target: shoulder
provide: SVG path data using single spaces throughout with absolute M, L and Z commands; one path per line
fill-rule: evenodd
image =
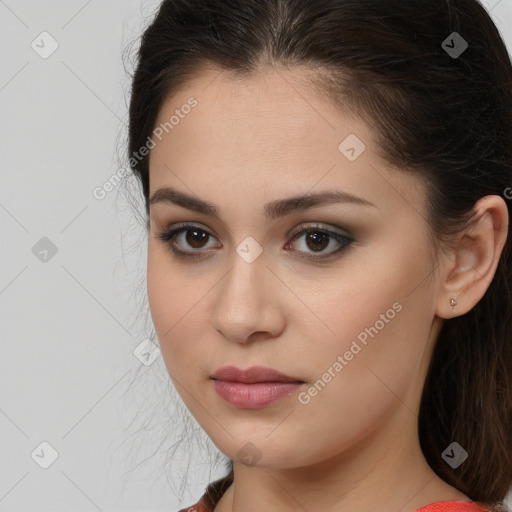
M 234 476 L 233 469 L 228 475 L 213 482 L 208 485 L 204 494 L 196 504 L 180 510 L 177 512 L 213 512 L 216 505 L 224 493 L 233 481 Z
M 206 508 L 201 502 L 196 503 L 198 504 L 193 505 L 190 507 L 179 510 L 178 512 L 211 512 L 211 509 Z
M 507 509 L 501 508 L 488 508 L 484 505 L 476 502 L 468 501 L 439 501 L 441 502 L 436 502 L 416 510 L 416 512 L 507 512 Z

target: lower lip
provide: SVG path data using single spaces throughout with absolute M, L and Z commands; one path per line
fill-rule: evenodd
M 295 392 L 302 384 L 298 382 L 265 382 L 248 384 L 246 383 L 213 380 L 215 389 L 220 396 L 228 403 L 236 408 L 247 409 L 258 409 L 263 407 Z

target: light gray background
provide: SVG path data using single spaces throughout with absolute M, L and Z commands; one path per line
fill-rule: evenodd
M 206 484 L 224 473 L 220 465 L 210 474 L 206 458 L 212 446 L 199 431 L 199 442 L 191 447 L 196 463 L 189 467 L 187 487 L 181 488 L 189 447 L 181 444 L 171 466 L 166 465 L 166 455 L 183 428 L 178 411 L 174 412 L 176 398 L 158 351 L 152 352 L 144 365 L 133 352 L 154 334 L 143 301 L 146 258 L 143 230 L 126 201 L 123 187 L 115 187 L 100 201 L 92 192 L 124 169 L 118 158 L 126 141 L 129 78 L 120 57 L 129 42 L 135 41 L 130 56 L 137 48 L 137 40 L 159 4 L 158 0 L 0 0 L 0 146 L 1 150 L 0 225 L 1 234 L 0 295 L 2 356 L 0 362 L 0 512 L 174 511 L 192 504 L 202 493 Z M 486 4 L 512 52 L 512 0 L 487 0 Z M 59 46 L 49 58 L 42 58 L 53 43 Z M 47 469 L 40 467 L 52 462 L 52 448 L 59 455 Z M 48 243 L 47 238 L 58 251 L 45 253 Z

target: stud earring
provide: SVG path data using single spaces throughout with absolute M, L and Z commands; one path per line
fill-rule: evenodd
M 455 307 L 457 305 L 457 301 L 455 299 L 451 298 L 450 301 L 450 305 L 451 307 Z

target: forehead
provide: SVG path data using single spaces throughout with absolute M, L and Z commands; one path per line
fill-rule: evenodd
M 237 77 L 228 71 L 211 67 L 205 69 L 164 102 L 160 110 L 155 127 L 168 125 L 151 151 L 150 168 L 150 193 L 162 186 L 172 183 L 203 191 L 203 197 L 208 197 L 208 191 L 217 191 L 222 183 L 225 191 L 240 195 L 246 189 L 249 194 L 259 187 L 287 190 L 285 195 L 304 193 L 321 181 L 321 186 L 340 185 L 349 192 L 360 194 L 364 191 L 375 197 L 383 192 L 386 182 L 390 179 L 401 182 L 392 187 L 410 187 L 412 178 L 390 169 L 391 176 L 386 175 L 390 166 L 377 157 L 375 135 L 361 119 L 344 115 L 308 79 L 308 73 L 302 70 L 266 69 L 243 78 Z M 355 161 L 350 161 L 340 148 L 349 136 L 351 141 L 364 145 L 364 150 Z M 414 191 L 403 190 L 409 197 Z M 168 123 L 173 116 L 172 128 Z
M 193 97 L 197 100 L 197 105 L 191 113 L 193 118 L 194 130 L 202 135 L 209 130 L 211 138 L 219 131 L 232 130 L 231 135 L 226 143 L 253 135 L 255 143 L 264 138 L 266 143 L 270 144 L 278 138 L 281 144 L 287 137 L 295 141 L 297 136 L 301 137 L 301 143 L 307 143 L 308 139 L 313 142 L 317 133 L 320 138 L 326 130 L 334 131 L 338 129 L 341 120 L 334 107 L 322 93 L 308 81 L 308 74 L 301 69 L 291 70 L 267 68 L 244 77 L 239 77 L 229 71 L 208 67 L 193 79 L 185 83 L 178 92 L 169 97 L 163 104 L 158 117 L 157 126 L 169 120 L 169 114 L 181 108 Z M 366 126 L 354 119 L 360 132 L 364 131 L 364 137 L 369 139 Z M 216 129 L 211 131 L 213 121 Z

